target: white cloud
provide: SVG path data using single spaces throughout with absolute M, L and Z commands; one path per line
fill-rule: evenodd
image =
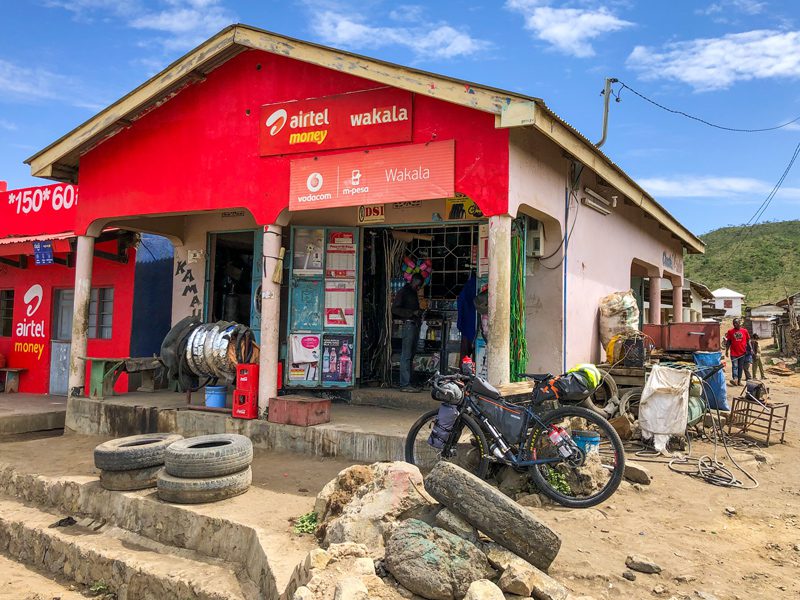
M 18 128 L 16 124 L 10 121 L 4 119 L 0 119 L 0 129 L 8 131 L 16 131 Z
M 729 34 L 722 37 L 701 39 L 666 44 L 661 50 L 643 46 L 636 46 L 626 61 L 627 66 L 640 72 L 645 80 L 668 79 L 681 81 L 690 85 L 698 91 L 725 89 L 737 82 L 758 79 L 781 78 L 794 79 L 800 77 L 800 31 L 755 30 L 743 33 Z
M 736 11 L 748 15 L 754 15 L 762 13 L 766 7 L 766 2 L 754 0 L 721 0 L 711 4 L 707 7 L 696 11 L 698 14 L 711 15 L 718 15 L 730 11 Z
M 432 58 L 447 59 L 462 56 L 468 56 L 489 48 L 490 44 L 486 41 L 474 38 L 464 31 L 460 31 L 445 23 L 426 24 L 420 18 L 418 22 L 402 27 L 377 26 L 369 24 L 354 16 L 347 16 L 340 11 L 329 10 L 314 16 L 312 27 L 314 33 L 320 37 L 324 43 L 355 48 L 376 48 L 395 45 L 409 48 L 420 58 Z
M 632 26 L 631 22 L 618 18 L 605 7 L 593 8 L 554 8 L 548 5 L 542 0 L 507 0 L 506 8 L 522 14 L 525 22 L 525 29 L 532 31 L 537 39 L 547 42 L 560 52 L 580 58 L 595 56 L 595 52 L 592 41 L 604 35 Z
M 7 60 L 0 59 L 0 97 L 6 100 L 21 102 L 34 102 L 46 100 L 59 100 L 78 107 L 86 107 L 85 95 L 80 84 L 72 78 L 43 69 L 20 66 Z
M 656 198 L 662 197 L 669 198 L 723 198 L 733 200 L 746 200 L 750 203 L 761 203 L 774 187 L 774 183 L 768 182 L 753 178 L 741 177 L 722 177 L 706 176 L 678 175 L 667 178 L 639 178 L 638 181 L 644 189 Z M 782 187 L 777 194 L 778 198 L 795 200 L 800 199 L 800 188 L 794 187 Z

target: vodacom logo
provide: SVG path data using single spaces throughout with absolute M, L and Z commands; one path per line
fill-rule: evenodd
M 288 116 L 286 109 L 278 109 L 269 116 L 266 121 L 266 125 L 270 130 L 270 135 L 273 136 L 280 132 L 287 122 Z
M 38 284 L 33 284 L 26 292 L 23 298 L 26 305 L 26 313 L 27 317 L 33 316 L 39 308 L 41 304 L 43 296 L 43 290 L 42 286 Z
M 323 178 L 321 174 L 317 172 L 312 172 L 309 176 L 306 183 L 308 190 L 312 192 L 317 192 L 322 188 L 323 184 Z

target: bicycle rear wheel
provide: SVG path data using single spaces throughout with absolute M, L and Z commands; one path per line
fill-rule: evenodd
M 530 467 L 531 477 L 543 495 L 562 505 L 574 508 L 585 508 L 601 503 L 612 495 L 620 485 L 623 476 L 625 460 L 622 442 L 617 433 L 607 420 L 590 410 L 576 406 L 564 406 L 544 415 L 542 421 L 545 427 L 535 426 L 527 445 L 532 460 L 559 457 L 560 461 Z M 565 429 L 577 446 L 574 456 L 569 459 L 561 457 L 557 448 L 547 435 L 553 425 Z
M 488 445 L 485 435 L 476 422 L 467 415 L 460 415 L 454 425 L 452 434 L 442 449 L 437 449 L 428 443 L 438 414 L 438 409 L 433 409 L 420 417 L 411 428 L 407 436 L 405 446 L 405 460 L 419 468 L 424 476 L 441 460 L 446 460 L 454 463 L 481 478 L 485 478 L 489 468 Z

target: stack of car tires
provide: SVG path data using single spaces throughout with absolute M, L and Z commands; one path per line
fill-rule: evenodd
M 189 504 L 213 502 L 245 493 L 252 482 L 251 464 L 253 456 L 252 444 L 249 438 L 235 434 L 213 434 L 178 440 L 167 447 L 164 457 L 164 470 L 157 474 L 158 497 L 164 501 Z
M 171 444 L 184 439 L 180 434 L 152 433 L 110 440 L 97 446 L 94 451 L 95 466 L 100 470 L 100 483 L 105 489 L 117 491 L 126 491 L 144 489 L 156 486 L 157 476 L 164 466 L 166 448 Z

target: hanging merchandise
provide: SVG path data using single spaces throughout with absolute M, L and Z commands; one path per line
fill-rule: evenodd
M 431 277 L 433 271 L 432 266 L 432 261 L 428 258 L 416 260 L 408 256 L 405 256 L 401 264 L 401 271 L 406 282 L 410 282 L 414 274 L 418 273 L 423 277 L 425 285 L 430 285 Z
M 524 379 L 523 373 L 527 370 L 528 355 L 525 322 L 525 250 L 524 246 L 525 234 L 525 226 L 521 219 L 514 219 L 511 241 L 511 300 L 510 304 L 511 320 L 510 343 L 510 375 L 511 381 L 520 381 Z

